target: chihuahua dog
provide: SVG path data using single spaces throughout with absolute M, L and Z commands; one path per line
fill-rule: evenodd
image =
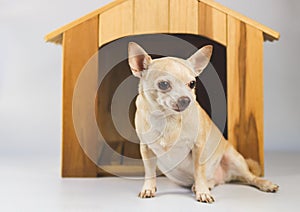
M 195 79 L 205 68 L 209 64 L 213 47 L 209 45 L 203 47 L 186 60 L 173 57 L 166 57 L 158 59 L 152 59 L 143 48 L 131 41 L 128 46 L 128 61 L 133 75 L 139 78 L 139 93 L 136 100 L 135 128 L 140 141 L 140 148 L 145 170 L 145 182 L 138 197 L 145 198 L 154 197 L 156 192 L 156 166 L 160 169 L 168 178 L 182 186 L 191 186 L 197 201 L 211 203 L 215 201 L 211 195 L 210 190 L 217 185 L 232 181 L 239 181 L 256 187 L 264 192 L 276 192 L 279 186 L 258 176 L 258 163 L 252 160 L 245 160 L 223 136 L 207 114 L 196 101 L 195 89 L 196 83 Z

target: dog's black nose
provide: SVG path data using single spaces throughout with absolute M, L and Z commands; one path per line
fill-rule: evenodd
M 177 102 L 178 110 L 181 111 L 185 110 L 187 108 L 191 101 L 189 97 L 183 96 L 184 97 L 180 97 Z

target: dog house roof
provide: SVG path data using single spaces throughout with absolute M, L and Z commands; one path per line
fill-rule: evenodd
M 269 41 L 278 40 L 280 36 L 280 34 L 274 30 L 259 23 L 241 14 L 222 5 L 212 0 L 189 0 L 192 1 L 196 1 L 201 2 L 209 6 L 241 21 L 258 29 L 262 31 L 264 35 L 264 39 Z M 45 36 L 45 40 L 48 42 L 52 42 L 54 43 L 61 44 L 62 42 L 62 36 L 64 32 L 82 23 L 111 9 L 116 6 L 130 0 L 116 0 L 112 2 L 86 15 L 52 32 Z M 133 11 L 128 11 L 129 13 Z

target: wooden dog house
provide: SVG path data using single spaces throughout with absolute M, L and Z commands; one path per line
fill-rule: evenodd
M 223 84 L 226 95 L 227 105 L 227 124 L 224 133 L 240 152 L 246 157 L 258 161 L 263 167 L 264 159 L 263 126 L 263 45 L 264 41 L 279 40 L 279 33 L 211 0 L 117 0 L 45 36 L 46 41 L 63 45 L 63 94 L 62 177 L 94 177 L 104 175 L 104 173 L 90 157 L 86 155 L 79 142 L 75 131 L 73 113 L 74 90 L 82 70 L 94 55 L 104 47 L 121 39 L 127 39 L 125 43 L 139 36 L 162 34 L 177 36 L 195 43 L 198 47 L 206 43 L 212 43 L 215 48 L 214 56 L 216 63 L 212 62 L 216 69 L 223 69 Z M 125 144 L 127 140 L 116 134 L 111 126 L 110 109 L 107 109 L 112 91 L 130 74 L 128 64 L 123 61 L 113 69 L 117 70 L 128 69 L 128 72 L 117 72 L 106 77 L 106 83 L 101 85 L 102 95 L 98 95 L 94 105 L 91 110 L 95 112 L 99 129 L 111 139 L 111 147 L 116 149 L 121 148 L 122 152 L 127 151 L 127 155 L 138 157 L 139 153 L 137 145 Z M 88 118 L 82 115 L 79 120 L 80 124 L 80 129 L 83 133 L 86 145 L 90 144 L 94 150 L 95 157 L 101 157 L 102 151 L 87 130 Z M 107 62 L 99 56 L 94 59 L 93 65 L 101 71 L 101 66 Z M 115 168 L 122 169 L 122 164 L 112 164 Z M 130 115 L 134 113 L 134 106 L 131 106 Z M 90 79 L 90 83 L 95 84 L 94 79 Z M 80 104 L 85 104 L 84 98 Z M 116 143 L 119 139 L 121 146 Z M 127 171 L 131 169 L 124 167 Z M 128 54 L 124 49 L 124 54 Z

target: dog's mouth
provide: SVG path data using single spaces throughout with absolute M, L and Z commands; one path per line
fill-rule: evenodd
M 178 112 L 182 112 L 186 109 L 174 108 L 173 108 L 174 111 Z

